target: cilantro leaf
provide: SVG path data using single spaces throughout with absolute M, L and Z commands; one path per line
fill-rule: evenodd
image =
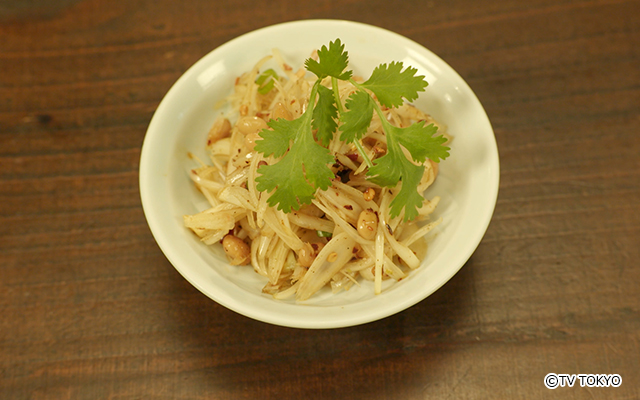
M 374 108 L 373 100 L 368 93 L 359 90 L 351 94 L 345 103 L 345 108 L 348 110 L 340 115 L 340 120 L 342 124 L 340 128 L 341 133 L 340 140 L 352 142 L 360 139 L 367 130 L 371 122 Z
M 328 146 L 338 126 L 336 120 L 338 117 L 338 111 L 332 90 L 322 85 L 318 85 L 318 101 L 313 110 L 312 128 L 317 130 L 316 136 L 323 146 Z
M 424 79 L 424 76 L 416 76 L 417 69 L 408 66 L 403 72 L 403 62 L 393 62 L 389 64 L 382 64 L 375 68 L 370 78 L 360 85 L 370 90 L 375 94 L 381 104 L 388 107 L 397 107 L 403 104 L 403 97 L 408 101 L 412 101 L 418 98 L 418 92 L 423 91 L 428 84 Z
M 409 220 L 415 218 L 418 214 L 417 208 L 422 206 L 424 198 L 416 189 L 422 178 L 424 171 L 424 166 L 420 165 L 416 165 L 407 159 L 398 144 L 393 138 L 388 136 L 388 153 L 374 161 L 374 166 L 369 169 L 370 180 L 381 186 L 394 188 L 400 182 L 402 182 L 401 188 L 392 201 L 390 205 L 390 215 L 392 218 L 400 215 L 404 208 L 404 219 Z
M 404 163 L 406 168 L 404 172 L 400 191 L 396 195 L 390 204 L 390 216 L 394 217 L 400 215 L 404 208 L 404 221 L 413 220 L 419 213 L 417 209 L 423 206 L 424 198 L 416 189 L 420 182 L 424 172 L 424 166 L 418 166 L 409 162 L 405 159 Z
M 258 191 L 273 191 L 267 201 L 270 206 L 275 207 L 286 212 L 297 210 L 304 204 L 310 204 L 317 189 L 326 190 L 331 184 L 331 179 L 335 176 L 327 164 L 334 162 L 334 158 L 327 149 L 319 145 L 313 140 L 302 140 L 293 144 L 290 150 L 283 158 L 273 165 L 263 165 L 257 170 L 260 175 L 256 178 Z
M 438 161 L 447 157 L 449 148 L 442 145 L 446 140 L 443 136 L 433 137 L 438 128 L 431 124 L 425 127 L 424 120 L 404 128 L 396 127 L 383 117 L 381 109 L 376 105 L 376 111 L 379 115 L 387 138 L 387 154 L 373 161 L 374 165 L 369 169 L 368 174 L 373 182 L 385 187 L 395 187 L 399 182 L 403 183 L 400 190 L 391 202 L 390 215 L 396 218 L 404 209 L 404 220 L 414 219 L 418 214 L 417 208 L 421 208 L 424 198 L 416 189 L 421 180 L 424 173 L 424 166 L 415 164 L 406 157 L 402 149 L 401 145 L 407 149 L 415 162 L 422 164 L 429 158 Z
M 268 121 L 267 124 L 271 129 L 264 129 L 258 134 L 264 139 L 255 141 L 255 150 L 267 156 L 281 157 L 290 148 L 290 142 L 300 135 L 304 128 L 304 120 L 303 116 L 290 121 L 282 118 Z
M 352 71 L 344 71 L 348 65 L 348 52 L 344 51 L 344 44 L 341 43 L 340 39 L 336 39 L 334 42 L 330 42 L 328 49 L 324 44 L 318 52 L 318 62 L 310 58 L 305 61 L 305 65 L 308 70 L 316 75 L 320 79 L 330 76 L 343 80 L 348 80 L 352 75 Z
M 316 142 L 312 130 L 312 107 L 308 107 L 301 117 L 291 121 L 281 119 L 269 121 L 268 125 L 272 130 L 263 130 L 259 133 L 263 140 L 256 140 L 255 150 L 267 156 L 283 157 L 273 165 L 264 165 L 258 168 L 257 190 L 262 191 L 272 192 L 267 201 L 270 206 L 275 207 L 286 212 L 297 210 L 304 204 L 310 204 L 315 192 L 319 188 L 325 191 L 330 185 L 334 175 L 328 165 L 336 161 L 329 150 Z M 311 98 L 315 102 L 319 81 L 317 81 L 312 91 Z
M 368 172 L 369 180 L 378 185 L 384 187 L 395 187 L 405 173 L 406 173 L 404 164 L 405 160 L 405 156 L 399 157 L 397 152 L 389 151 L 385 155 L 374 160 L 374 166 L 370 168 Z
M 405 128 L 401 128 L 393 126 L 390 127 L 391 133 L 397 140 L 401 144 L 409 151 L 414 161 L 421 163 L 425 162 L 427 158 L 437 162 L 448 157 L 450 148 L 442 145 L 447 141 L 443 136 L 432 137 L 437 132 L 437 128 L 434 124 L 424 125 L 424 121 L 420 121 Z

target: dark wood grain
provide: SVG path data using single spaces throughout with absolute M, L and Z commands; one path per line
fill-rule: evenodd
M 389 3 L 385 1 L 300 2 L 284 1 L 62 1 L 0 2 L 0 398 L 5 399 L 565 399 L 640 399 L 640 2 L 627 0 L 435 1 Z M 440 290 L 414 307 L 378 322 L 337 330 L 299 330 L 272 326 L 245 318 L 212 302 L 185 281 L 166 260 L 149 233 L 140 204 L 137 169 L 143 137 L 154 110 L 173 82 L 200 57 L 233 37 L 267 25 L 304 18 L 332 18 L 356 20 L 396 31 L 428 47 L 452 65 L 474 89 L 493 123 L 500 151 L 501 181 L 496 213 L 481 245 L 460 272 Z M 549 372 L 573 374 L 620 374 L 623 384 L 617 388 L 544 388 L 543 377 Z

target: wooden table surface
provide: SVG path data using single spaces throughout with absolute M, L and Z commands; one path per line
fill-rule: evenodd
M 260 1 L 256 2 L 216 1 L 37 0 L 0 2 L 0 399 L 640 399 L 640 0 L 435 1 Z M 174 81 L 201 56 L 238 35 L 279 22 L 310 18 L 350 19 L 375 25 L 403 34 L 435 52 L 457 70 L 479 96 L 493 124 L 499 148 L 501 167 L 500 194 L 493 219 L 481 244 L 462 270 L 440 290 L 410 309 L 377 322 L 335 330 L 302 330 L 273 326 L 238 315 L 205 297 L 177 273 L 155 243 L 142 212 L 138 186 L 139 151 L 152 113 Z M 620 387 L 565 386 L 550 391 L 543 382 L 547 374 L 618 374 Z

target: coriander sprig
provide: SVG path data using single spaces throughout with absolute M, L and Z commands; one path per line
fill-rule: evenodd
M 299 209 L 303 204 L 310 204 L 317 189 L 324 190 L 330 186 L 333 175 L 329 166 L 336 160 L 327 147 L 338 130 L 341 140 L 355 145 L 369 167 L 367 177 L 380 186 L 392 188 L 402 184 L 390 205 L 390 215 L 395 217 L 404 213 L 404 220 L 414 219 L 422 205 L 423 197 L 416 189 L 424 173 L 424 163 L 429 159 L 437 162 L 448 157 L 450 149 L 444 145 L 446 139 L 442 136 L 434 136 L 438 129 L 432 124 L 425 126 L 423 120 L 406 127 L 396 127 L 386 119 L 380 105 L 390 108 L 401 106 L 404 101 L 413 101 L 428 85 L 423 76 L 416 75 L 417 69 L 410 67 L 404 68 L 402 61 L 377 66 L 367 81 L 358 84 L 352 77 L 353 72 L 348 69 L 348 54 L 339 38 L 318 50 L 318 60 L 308 59 L 304 62 L 307 70 L 316 75 L 317 79 L 313 86 L 307 107 L 302 116 L 292 121 L 281 119 L 268 121 L 271 130 L 264 130 L 259 134 L 263 139 L 256 142 L 256 150 L 266 156 L 283 157 L 274 164 L 260 166 L 257 190 L 272 192 L 267 203 L 286 212 Z M 371 124 L 374 112 L 379 116 L 387 141 L 387 153 L 371 162 L 362 146 L 361 140 Z M 347 98 L 343 108 L 337 87 L 339 80 L 350 82 L 357 89 Z M 322 79 L 331 77 L 332 90 L 321 84 Z M 406 148 L 412 159 L 406 157 L 402 148 Z
M 255 150 L 267 156 L 282 157 L 279 161 L 271 165 L 263 165 L 257 170 L 261 175 L 256 178 L 258 191 L 273 191 L 268 200 L 268 204 L 286 212 L 297 210 L 304 204 L 310 204 L 318 187 L 323 190 L 328 188 L 334 175 L 328 165 L 334 162 L 334 158 L 327 148 L 316 142 L 312 131 L 312 116 L 314 108 L 308 107 L 300 117 L 291 121 L 281 118 L 269 121 L 268 126 L 273 130 L 263 130 L 260 134 L 262 140 L 256 141 Z M 311 99 L 315 99 L 320 85 L 318 81 L 312 88 Z

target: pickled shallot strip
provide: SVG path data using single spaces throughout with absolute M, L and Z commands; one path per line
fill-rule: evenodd
M 406 246 L 410 246 L 417 240 L 424 237 L 428 233 L 432 230 L 442 222 L 442 217 L 437 220 L 432 222 L 425 225 L 405 240 L 402 241 L 402 244 Z
M 310 229 L 318 231 L 331 232 L 335 229 L 335 223 L 329 220 L 312 216 L 299 212 L 293 212 L 288 215 L 290 222 L 294 224 L 303 228 Z
M 355 243 L 347 234 L 343 233 L 333 238 L 320 252 L 311 266 L 300 282 L 300 285 L 296 294 L 296 299 L 301 301 L 309 298 L 322 287 L 327 284 L 332 277 L 352 258 L 352 249 Z

